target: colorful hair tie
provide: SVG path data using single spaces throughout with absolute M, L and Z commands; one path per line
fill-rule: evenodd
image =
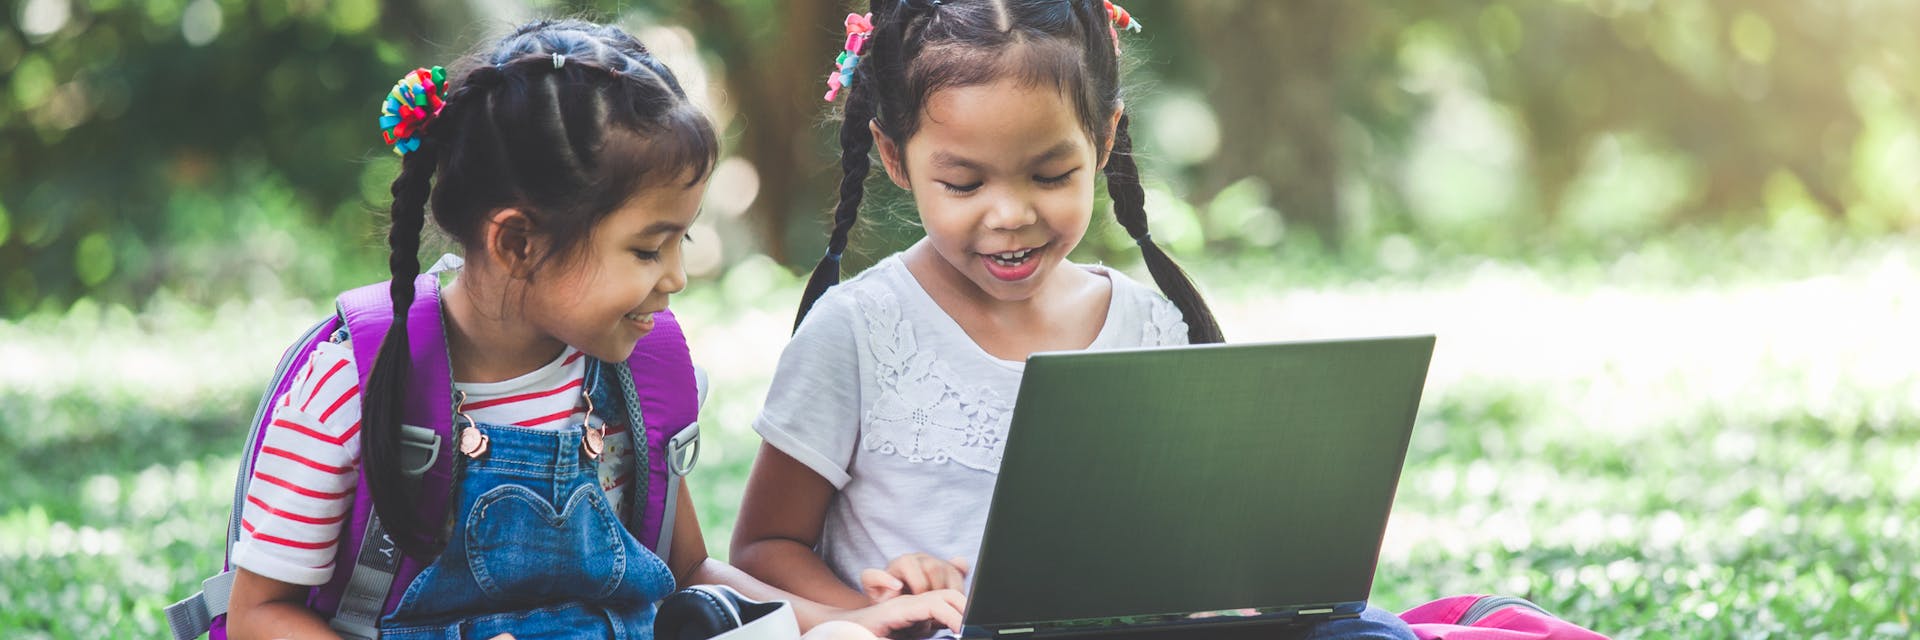
M 404 76 L 396 83 L 383 102 L 379 120 L 384 141 L 393 147 L 396 154 L 401 155 L 419 149 L 419 134 L 430 120 L 438 116 L 444 106 L 445 71 L 440 65 L 429 68 L 418 68 Z
M 1143 28 L 1142 23 L 1133 17 L 1123 8 L 1115 4 L 1110 0 L 1105 0 L 1104 5 L 1110 21 L 1109 26 L 1114 42 L 1116 56 L 1120 53 L 1119 36 L 1119 30 L 1125 30 L 1139 33 Z
M 850 88 L 855 70 L 860 60 L 867 42 L 874 30 L 871 13 L 862 15 L 849 13 L 844 22 L 847 34 L 844 50 L 836 57 L 836 70 L 830 74 L 827 80 L 828 90 L 824 96 L 824 101 L 833 102 L 841 88 Z

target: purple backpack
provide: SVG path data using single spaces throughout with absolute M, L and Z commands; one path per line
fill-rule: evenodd
M 633 480 L 646 493 L 644 507 L 631 527 L 641 543 L 663 558 L 669 555 L 678 487 L 698 457 L 697 410 L 705 390 L 704 380 L 692 365 L 684 336 L 671 312 L 656 313 L 654 330 L 640 340 L 625 366 L 613 371 L 639 418 L 627 433 L 644 436 L 647 446 L 635 449 L 648 473 Z M 393 316 L 388 282 L 348 290 L 336 298 L 337 314 L 313 326 L 284 353 L 271 386 L 259 401 L 240 468 L 228 528 L 224 570 L 203 582 L 203 590 L 165 609 L 175 640 L 189 640 L 210 632 L 212 640 L 225 640 L 225 614 L 234 577 L 231 555 L 239 536 L 246 491 L 276 399 L 286 392 L 319 343 L 343 328 L 349 333 L 357 363 L 373 363 Z M 408 312 L 408 337 L 413 360 L 407 405 L 402 409 L 402 464 L 421 484 L 421 513 L 434 514 L 425 521 L 438 521 L 449 505 L 453 472 L 452 379 L 440 309 L 437 277 L 430 273 L 415 278 L 416 297 Z M 432 561 L 403 556 L 374 518 L 370 495 L 359 491 L 345 521 L 331 581 L 310 590 L 307 604 L 327 619 L 334 630 L 347 638 L 377 639 L 379 617 L 397 606 L 404 587 Z M 362 388 L 373 367 L 359 366 Z

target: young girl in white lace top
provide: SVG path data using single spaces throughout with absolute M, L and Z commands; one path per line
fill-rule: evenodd
M 731 560 L 757 577 L 803 596 L 843 607 L 966 584 L 965 575 L 978 550 L 1024 362 L 1032 352 L 1219 342 L 1221 331 L 1189 279 L 1151 239 L 1118 83 L 1116 42 L 1107 8 L 1092 0 L 874 1 L 872 17 L 849 16 L 849 49 L 858 65 L 831 84 L 849 88 L 841 134 L 843 176 L 829 248 L 804 296 L 794 337 L 783 354 L 755 429 L 764 437 L 734 534 Z M 835 284 L 875 147 L 889 179 L 912 195 L 927 237 L 844 283 Z M 1108 268 L 1067 261 L 1090 227 L 1097 180 L 1104 172 L 1118 222 L 1137 240 L 1160 293 Z

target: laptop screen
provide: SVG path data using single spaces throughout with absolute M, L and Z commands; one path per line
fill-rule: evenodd
M 993 626 L 1157 616 L 1240 609 L 1279 611 L 1320 608 L 1366 600 L 1431 354 L 1433 337 L 1418 337 L 1034 355 L 1024 375 L 968 606 L 967 625 Z

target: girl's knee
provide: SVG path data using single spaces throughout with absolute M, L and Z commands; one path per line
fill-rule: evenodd
M 801 640 L 875 640 L 876 636 L 859 625 L 844 621 L 829 621 L 815 627 L 803 636 Z

